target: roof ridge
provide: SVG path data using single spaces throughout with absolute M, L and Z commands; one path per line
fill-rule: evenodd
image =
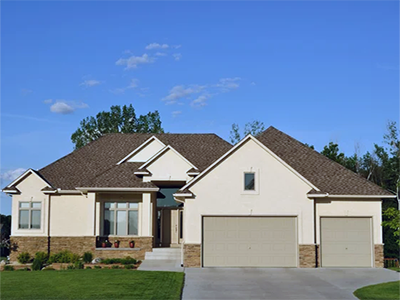
M 322 158 L 333 165 L 335 165 L 344 170 L 353 176 L 355 176 L 363 180 L 369 184 L 378 187 L 384 191 L 388 191 L 387 190 L 375 183 L 363 177 L 359 174 L 349 169 L 337 162 L 327 157 L 321 153 L 307 146 L 303 143 L 291 136 L 287 134 L 272 126 L 271 126 L 266 130 L 262 133 L 262 134 L 268 130 L 274 130 L 283 135 L 291 139 L 297 143 L 298 143 L 300 147 L 302 147 L 308 151 L 311 152 L 318 154 L 320 158 Z

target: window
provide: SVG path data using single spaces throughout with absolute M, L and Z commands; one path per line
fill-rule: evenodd
M 41 225 L 41 202 L 19 202 L 19 219 L 18 228 L 21 229 L 40 229 Z
M 255 191 L 255 173 L 245 173 L 244 176 L 244 190 L 247 191 Z
M 104 235 L 118 235 L 122 236 L 131 235 L 138 235 L 138 203 L 124 202 L 105 202 L 104 207 Z

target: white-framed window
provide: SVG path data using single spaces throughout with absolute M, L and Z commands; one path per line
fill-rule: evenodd
M 41 202 L 32 202 L 28 201 L 24 202 L 22 200 L 19 204 L 18 211 L 19 209 L 18 216 L 18 229 L 40 229 L 41 227 L 41 212 L 42 206 Z
M 255 191 L 256 189 L 256 174 L 253 172 L 245 172 L 244 175 L 244 191 Z
M 112 235 L 125 236 L 129 235 L 138 236 L 138 202 L 104 202 L 104 211 L 103 234 L 106 235 Z

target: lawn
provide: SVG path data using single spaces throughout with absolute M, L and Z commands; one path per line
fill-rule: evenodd
M 387 269 L 389 269 L 395 271 L 400 272 L 400 268 L 395 267 L 391 267 Z
M 399 289 L 400 291 L 400 281 L 393 281 L 395 282 L 390 282 L 379 284 L 367 286 L 359 289 L 354 292 L 354 295 L 358 298 L 363 300 L 366 299 L 370 300 L 374 299 L 379 300 L 377 299 L 387 300 L 391 299 L 398 300 L 400 297 Z
M 103 299 L 180 299 L 184 276 L 184 273 L 174 272 L 138 271 L 113 269 L 106 270 L 102 269 L 93 269 L 91 270 L 74 270 L 52 271 L 7 271 L 1 273 L 1 299 L 94 299 L 98 300 Z

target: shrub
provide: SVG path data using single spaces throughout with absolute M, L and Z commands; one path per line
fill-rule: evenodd
M 40 271 L 42 269 L 43 265 L 43 264 L 42 260 L 35 258 L 33 261 L 32 266 L 32 270 L 35 271 Z
M 54 254 L 50 256 L 49 261 L 49 263 L 73 263 L 77 262 L 80 258 L 80 256 L 71 252 L 67 250 L 65 250 Z
M 94 269 L 101 269 L 103 267 L 96 265 L 95 264 Z
M 75 269 L 75 266 L 73 265 L 68 265 L 67 268 L 69 270 Z
M 42 271 L 54 271 L 56 270 L 52 267 L 45 267 L 47 268 L 43 268 Z
M 29 253 L 27 252 L 23 252 L 18 255 L 17 259 L 21 264 L 25 264 L 29 262 L 31 259 L 31 257 Z
M 136 264 L 137 262 L 137 260 L 128 256 L 129 257 L 127 257 L 120 262 L 125 265 L 132 264 Z
M 127 264 L 123 267 L 126 269 L 134 269 L 135 268 L 134 265 L 130 264 Z
M 92 267 L 90 266 L 86 266 L 85 269 L 92 269 Z
M 119 269 L 122 268 L 118 265 L 114 265 L 110 268 L 113 269 Z
M 31 271 L 31 269 L 30 269 L 26 267 L 24 268 L 15 270 L 18 271 Z
M 14 271 L 14 267 L 9 265 L 5 265 L 4 267 L 4 271 Z
M 123 265 L 132 264 L 136 264 L 137 262 L 137 260 L 128 256 L 128 257 L 121 259 L 123 258 L 115 258 L 105 259 L 101 261 L 102 263 L 107 264 L 125 264 Z
M 82 258 L 85 263 L 91 263 L 91 262 L 93 259 L 93 254 L 90 252 L 86 252 L 84 253 Z
M 84 263 L 83 265 L 82 261 L 76 261 L 74 265 L 75 269 L 84 269 Z
M 35 259 L 40 259 L 38 260 L 42 261 L 43 264 L 47 263 L 47 262 L 49 258 L 48 254 L 44 252 L 37 252 L 35 255 Z

